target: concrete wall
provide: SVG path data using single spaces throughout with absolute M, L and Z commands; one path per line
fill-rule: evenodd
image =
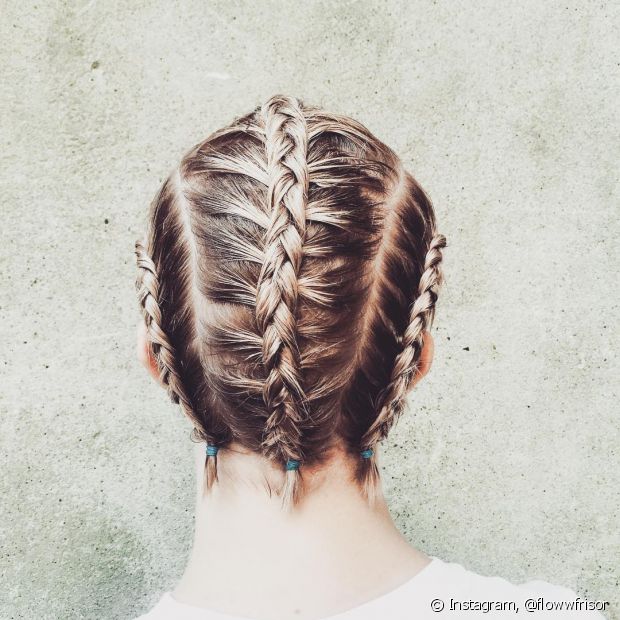
M 619 619 L 620 497 L 618 377 L 618 3 L 604 1 L 262 2 L 223 1 L 2 2 L 2 168 L 1 433 L 0 618 L 129 618 L 146 608 L 180 575 L 190 543 L 193 504 L 192 453 L 188 425 L 135 362 L 134 240 L 141 234 L 146 207 L 161 180 L 186 147 L 278 91 L 357 117 L 399 152 L 432 197 L 450 246 L 446 253 L 447 283 L 437 313 L 435 369 L 414 394 L 410 410 L 391 437 L 384 460 L 386 485 L 396 519 L 411 540 L 429 553 L 516 581 L 539 578 L 568 586 L 591 598 L 616 601 L 610 617 Z

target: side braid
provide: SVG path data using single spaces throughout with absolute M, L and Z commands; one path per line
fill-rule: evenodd
M 389 431 L 402 413 L 405 405 L 405 396 L 413 378 L 418 370 L 421 352 L 423 348 L 423 333 L 432 326 L 439 287 L 443 279 L 441 270 L 442 250 L 446 245 L 446 237 L 437 233 L 430 242 L 425 258 L 424 270 L 420 279 L 416 298 L 411 308 L 409 321 L 402 338 L 402 349 L 396 357 L 389 382 L 379 395 L 378 402 L 380 409 L 377 417 L 362 438 L 362 450 L 366 450 L 370 456 L 361 460 L 358 476 L 362 483 L 365 494 L 372 501 L 375 497 L 379 475 L 376 452 L 373 448 L 377 443 L 386 437 Z
M 209 442 L 208 436 L 199 428 L 198 418 L 194 412 L 194 407 L 181 379 L 175 349 L 161 326 L 162 322 L 162 315 L 158 300 L 159 296 L 159 282 L 155 265 L 145 248 L 144 241 L 138 240 L 135 244 L 135 252 L 137 260 L 138 274 L 136 281 L 136 287 L 138 291 L 138 298 L 143 314 L 147 329 L 150 345 L 159 369 L 159 379 L 166 387 L 169 396 L 172 402 L 180 405 L 183 411 L 195 424 L 193 435 L 202 441 Z M 217 478 L 216 457 L 206 458 L 205 471 L 205 485 L 209 489 Z
M 303 257 L 303 246 L 306 229 L 306 205 L 308 197 L 309 177 L 307 159 L 308 140 L 306 122 L 298 100 L 289 97 L 275 96 L 261 107 L 261 114 L 264 124 L 268 179 L 268 207 L 270 218 L 264 241 L 264 259 L 257 284 L 256 307 L 256 321 L 262 340 L 262 361 L 266 374 L 263 395 L 268 414 L 263 433 L 262 448 L 265 455 L 286 460 L 285 484 L 282 493 L 283 505 L 288 508 L 296 502 L 300 489 L 299 463 L 302 459 L 302 425 L 306 417 L 305 408 L 306 397 L 302 385 L 300 366 L 300 354 L 297 341 L 296 309 L 299 291 L 298 281 Z

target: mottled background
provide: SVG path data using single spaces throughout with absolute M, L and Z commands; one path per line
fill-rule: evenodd
M 411 541 L 429 553 L 517 581 L 540 578 L 576 589 L 582 595 L 615 602 L 609 618 L 620 618 L 620 469 L 618 415 L 618 65 L 619 3 L 606 1 L 264 2 L 221 1 L 3 1 L 1 22 L 2 236 L 0 479 L 0 618 L 127 619 L 148 608 L 178 578 L 190 546 L 193 504 L 191 428 L 135 362 L 134 240 L 142 233 L 146 208 L 158 185 L 187 147 L 278 91 L 356 117 L 397 150 L 432 197 L 450 246 L 446 253 L 447 280 L 436 319 L 436 359 L 433 371 L 413 394 L 409 411 L 390 438 L 382 465 L 393 514 Z

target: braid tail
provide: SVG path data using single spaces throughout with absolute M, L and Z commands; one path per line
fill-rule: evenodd
M 420 279 L 417 296 L 412 306 L 408 325 L 402 339 L 402 350 L 396 357 L 389 383 L 381 392 L 378 399 L 380 406 L 379 414 L 362 438 L 362 448 L 375 447 L 377 443 L 386 437 L 390 429 L 398 419 L 404 408 L 406 394 L 413 378 L 418 370 L 418 366 L 423 345 L 424 332 L 430 329 L 433 321 L 438 291 L 443 279 L 441 270 L 442 250 L 446 245 L 446 238 L 439 233 L 432 238 L 425 259 L 424 270 Z M 376 499 L 378 486 L 379 474 L 376 448 L 372 457 L 360 460 L 357 476 L 368 499 L 372 502 Z
M 302 427 L 305 417 L 304 404 L 306 400 L 301 381 L 300 356 L 297 340 L 296 309 L 298 294 L 298 280 L 303 257 L 303 245 L 306 229 L 306 206 L 309 185 L 307 155 L 308 141 L 306 123 L 298 101 L 289 97 L 275 96 L 262 107 L 269 181 L 268 190 L 268 206 L 271 216 L 265 239 L 265 259 L 257 282 L 256 314 L 257 324 L 263 339 L 262 355 L 266 376 L 263 397 L 268 413 L 263 436 L 263 451 L 268 456 L 275 456 L 283 460 L 301 460 Z M 301 479 L 298 469 L 287 470 L 282 494 L 283 506 L 290 508 L 298 498 Z
M 158 302 L 159 292 L 159 282 L 155 265 L 145 248 L 144 242 L 140 240 L 135 243 L 135 252 L 139 271 L 136 283 L 139 301 L 147 328 L 148 335 L 153 352 L 159 368 L 160 380 L 166 387 L 169 396 L 172 402 L 179 404 L 186 415 L 195 422 L 196 418 L 191 401 L 184 387 L 177 366 L 177 361 L 175 349 L 161 326 L 162 322 L 162 313 Z M 207 455 L 205 462 L 205 488 L 209 490 L 217 478 L 217 457 Z M 198 434 L 200 440 L 209 443 L 208 437 L 195 426 L 194 434 Z

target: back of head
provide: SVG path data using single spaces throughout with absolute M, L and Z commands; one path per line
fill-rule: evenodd
M 206 459 L 208 488 L 217 480 L 217 450 L 236 442 L 279 463 L 286 472 L 282 493 L 285 505 L 292 506 L 300 495 L 304 466 L 320 465 L 337 442 L 359 460 L 357 477 L 370 498 L 377 481 L 376 444 L 385 437 L 403 410 L 405 394 L 417 369 L 425 331 L 432 322 L 445 237 L 436 233 L 432 204 L 392 150 L 354 120 L 304 105 L 294 97 L 274 96 L 262 106 L 208 137 L 185 155 L 152 202 L 146 239 L 137 243 L 139 296 L 147 325 L 151 349 L 171 398 L 180 404 L 195 426 L 195 434 L 209 446 Z

